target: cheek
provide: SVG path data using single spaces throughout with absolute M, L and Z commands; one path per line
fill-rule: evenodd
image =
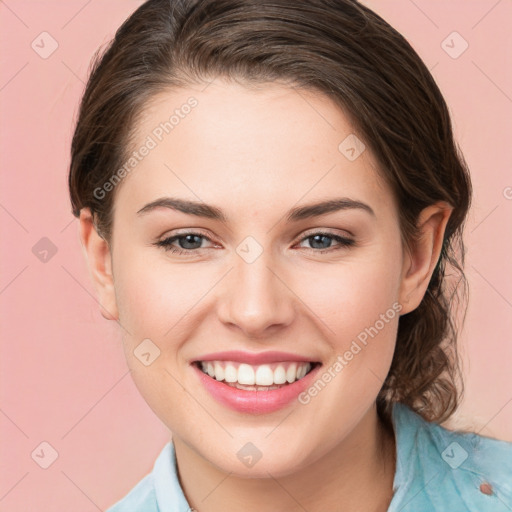
M 357 336 L 362 330 L 374 324 L 392 308 L 387 317 L 392 317 L 397 308 L 400 286 L 400 261 L 398 257 L 383 257 L 376 254 L 371 254 L 364 258 L 332 265 L 316 266 L 310 273 L 304 272 L 297 284 L 297 294 L 304 298 L 307 305 L 328 327 L 326 334 L 334 343 L 343 346 L 348 340 Z
M 387 257 L 377 256 L 346 265 L 330 266 L 325 276 L 317 271 L 310 289 L 311 307 L 329 328 L 323 328 L 324 338 L 330 345 L 330 357 L 321 372 L 317 381 L 302 395 L 301 402 L 314 410 L 323 410 L 330 423 L 338 425 L 351 423 L 346 418 L 356 419 L 361 417 L 375 400 L 389 371 L 394 352 L 401 305 L 397 302 L 400 278 L 400 258 L 393 258 L 391 254 Z M 337 443 L 337 432 L 322 433 L 327 442 Z M 315 429 L 312 420 L 310 428 Z
M 184 267 L 170 264 L 163 259 L 149 261 L 145 252 L 118 251 L 118 261 L 114 262 L 116 295 L 120 322 L 123 327 L 123 346 L 127 364 L 130 369 L 133 380 L 140 393 L 153 411 L 164 421 L 176 409 L 185 411 L 189 405 L 181 384 L 183 377 L 179 370 L 178 360 L 181 344 L 188 338 L 184 328 L 187 324 L 187 314 L 203 293 L 195 280 L 197 274 L 182 271 Z
M 200 299 L 205 292 L 206 284 L 210 281 L 207 276 L 195 271 L 189 272 L 184 265 L 170 263 L 161 258 L 151 261 L 141 255 L 123 259 L 118 266 L 118 279 L 116 279 L 116 298 L 121 322 L 129 332 L 140 336 L 158 339 L 174 334 L 180 329 L 180 321 Z

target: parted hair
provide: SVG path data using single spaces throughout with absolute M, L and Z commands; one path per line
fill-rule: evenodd
M 350 120 L 355 132 L 375 157 L 379 175 L 389 184 L 399 210 L 402 239 L 406 245 L 418 236 L 417 222 L 420 211 L 441 200 L 453 207 L 446 229 L 440 257 L 422 301 L 416 309 L 400 317 L 395 352 L 390 369 L 377 398 L 378 413 L 389 419 L 393 402 L 405 403 L 427 420 L 441 422 L 449 418 L 457 408 L 463 393 L 460 362 L 457 353 L 457 340 L 463 320 L 459 313 L 465 310 L 467 286 L 463 270 L 464 260 L 463 228 L 471 200 L 471 184 L 467 164 L 454 138 L 450 116 L 446 103 L 431 73 L 406 39 L 375 12 L 354 0 L 147 0 L 125 21 L 105 48 L 96 52 L 80 105 L 71 148 L 69 187 L 73 215 L 79 216 L 81 208 L 91 208 L 99 234 L 109 243 L 111 239 L 113 208 L 117 187 L 100 199 L 95 193 L 123 164 L 130 153 L 137 124 L 149 100 L 165 90 L 205 83 L 220 77 L 250 86 L 278 81 L 296 88 L 317 92 L 330 98 Z

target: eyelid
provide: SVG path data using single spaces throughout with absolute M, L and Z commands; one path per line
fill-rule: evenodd
M 324 228 L 318 227 L 316 228 L 312 228 L 305 231 L 300 235 L 299 241 L 310 236 L 317 234 L 323 234 L 333 236 L 337 236 L 345 238 L 355 238 L 354 234 L 347 230 L 339 230 L 335 231 L 335 230 L 328 228 Z
M 201 228 L 186 228 L 182 229 L 176 230 L 159 237 L 158 241 L 165 241 L 172 238 L 183 236 L 191 234 L 200 236 L 205 238 L 213 242 L 213 237 L 209 233 L 205 231 Z

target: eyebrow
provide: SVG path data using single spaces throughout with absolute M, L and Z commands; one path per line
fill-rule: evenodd
M 375 211 L 368 205 L 360 201 L 344 197 L 342 198 L 335 198 L 317 203 L 302 206 L 293 208 L 288 212 L 286 219 L 289 222 L 295 222 L 313 217 L 315 217 L 342 210 L 352 210 L 354 209 L 364 211 L 375 217 Z M 191 215 L 217 220 L 227 224 L 227 218 L 220 208 L 200 202 L 169 197 L 163 197 L 149 203 L 136 212 L 139 216 L 150 212 L 158 208 L 167 208 Z

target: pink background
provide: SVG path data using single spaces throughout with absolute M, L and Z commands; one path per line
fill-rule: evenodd
M 8 0 L 0 3 L 1 69 L 0 73 L 2 185 L 0 191 L 0 214 L 2 253 L 0 280 L 1 332 L 0 511 L 102 511 L 129 491 L 149 470 L 170 435 L 139 395 L 127 372 L 116 324 L 101 317 L 77 235 L 77 221 L 71 216 L 66 184 L 69 149 L 74 118 L 93 51 L 109 40 L 122 21 L 142 2 L 133 0 L 85 1 L 38 1 Z M 467 273 L 472 295 L 461 343 L 466 379 L 466 400 L 450 425 L 461 425 L 485 435 L 512 441 L 512 380 L 509 367 L 512 360 L 512 275 L 509 256 L 512 248 L 512 175 L 510 171 L 512 123 L 512 41 L 510 34 L 512 2 L 491 0 L 395 0 L 384 2 L 364 0 L 409 39 L 433 73 L 450 107 L 457 137 L 471 169 L 476 194 L 465 237 L 468 248 Z M 443 41 L 455 30 L 470 44 L 467 50 L 455 60 L 442 48 Z M 46 30 L 58 43 L 58 50 L 44 60 L 30 46 Z M 44 236 L 51 240 L 58 251 L 43 263 L 31 250 Z M 47 441 L 59 455 L 47 470 L 35 463 L 49 462 L 50 449 L 38 446 Z M 461 40 L 454 40 L 452 52 L 460 48 Z

